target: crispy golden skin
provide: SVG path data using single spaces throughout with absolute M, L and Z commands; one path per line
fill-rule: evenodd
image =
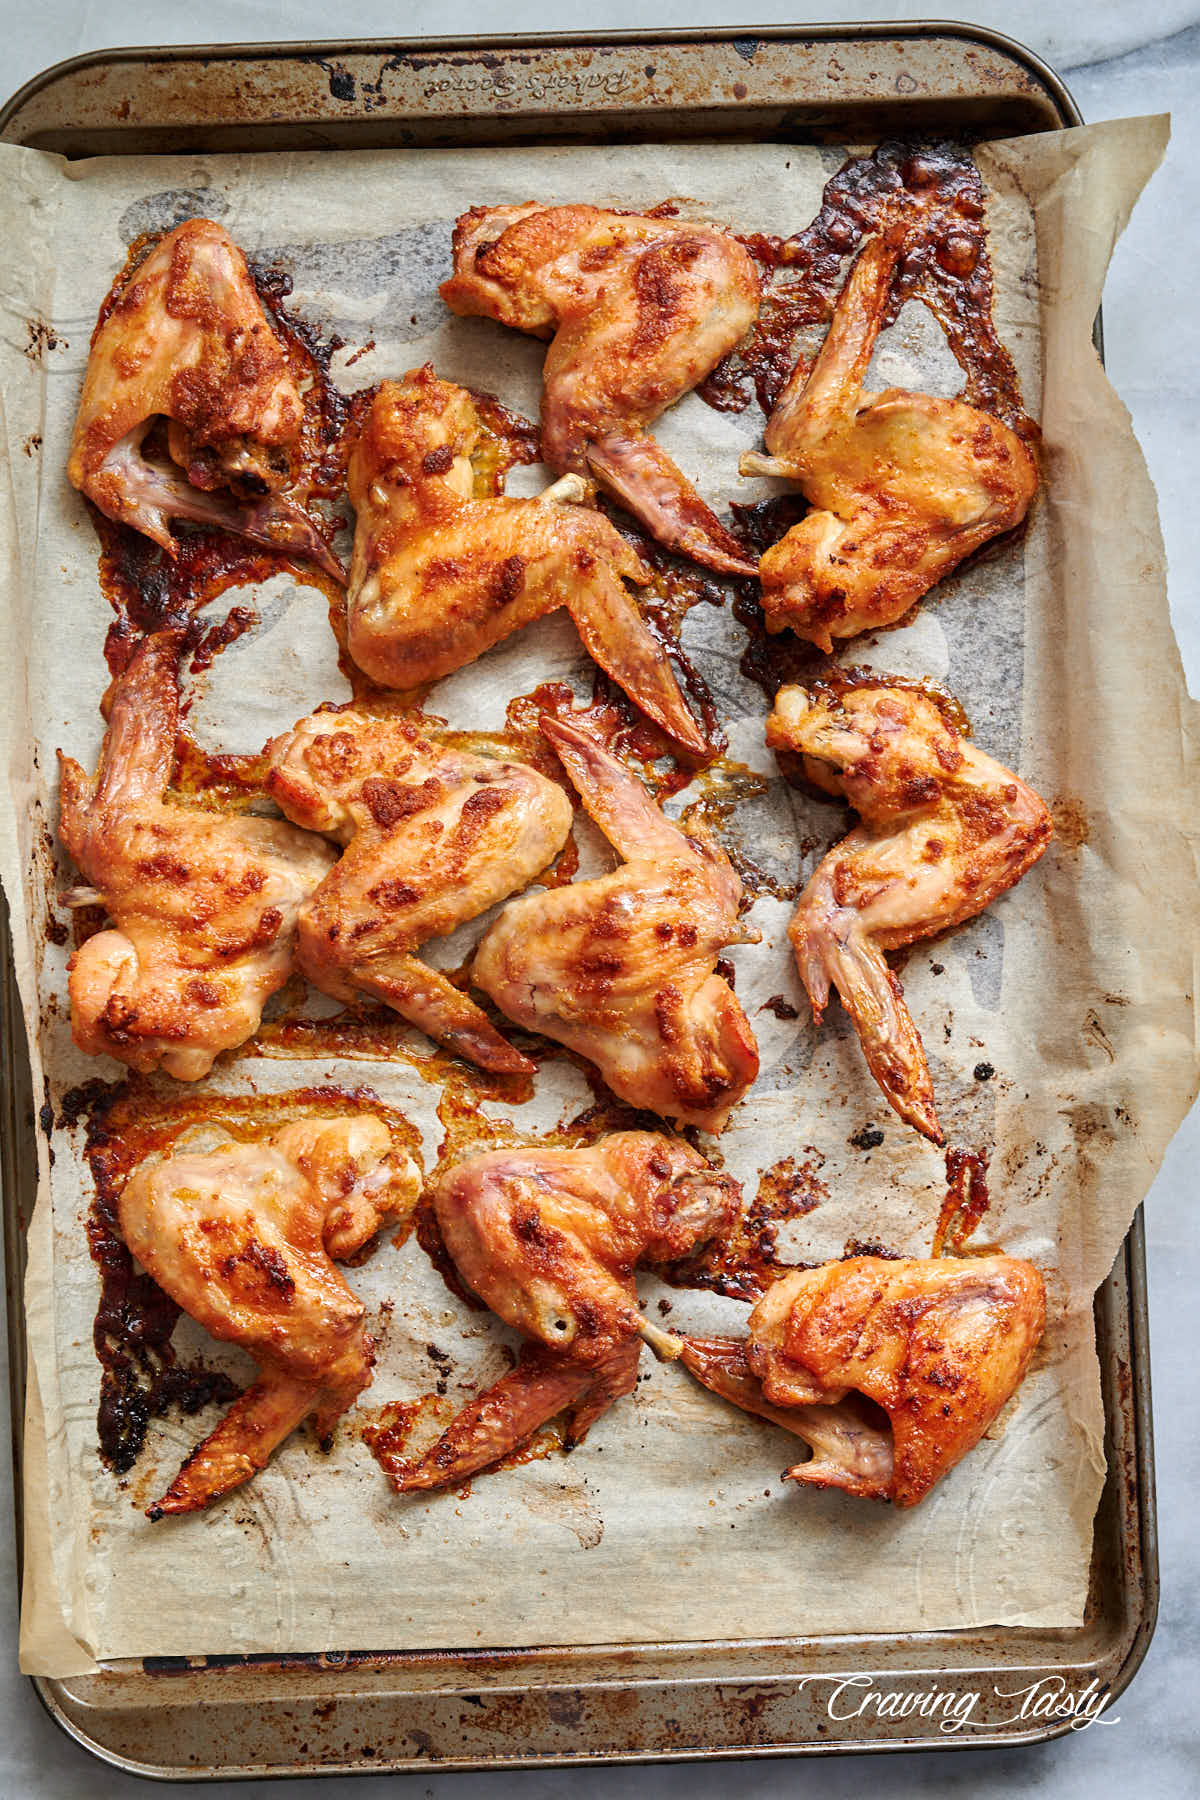
M 520 899 L 508 905 L 481 942 L 471 977 L 513 1021 L 565 1044 L 596 1064 L 613 1092 L 634 1105 L 717 1133 L 758 1073 L 757 1043 L 741 1006 L 714 966 L 723 947 L 749 938 L 738 917 L 742 885 L 721 849 L 699 832 L 685 832 L 665 816 L 637 779 L 578 723 L 543 717 L 540 728 L 559 755 L 588 812 L 625 861 L 609 875 Z
M 785 1275 L 771 1287 L 750 1316 L 747 1340 L 684 1339 L 684 1365 L 712 1391 L 806 1439 L 814 1453 L 811 1460 L 787 1469 L 784 1478 L 911 1507 L 974 1447 L 1023 1380 L 1045 1325 L 1043 1278 L 1032 1264 L 1002 1255 L 984 1257 L 892 1260 L 865 1256 Z M 862 1395 L 887 1418 L 860 1403 Z
M 729 1227 L 741 1199 L 736 1182 L 714 1170 L 689 1145 L 648 1132 L 620 1132 L 580 1149 L 525 1148 L 487 1152 L 446 1168 L 432 1187 L 440 1233 L 463 1279 L 503 1320 L 533 1341 L 517 1368 L 465 1408 L 433 1447 L 412 1463 L 385 1436 L 375 1440 L 374 1451 L 398 1491 L 451 1485 L 488 1466 L 565 1408 L 572 1414 L 568 1441 L 573 1447 L 615 1399 L 634 1389 L 642 1340 L 668 1355 L 678 1354 L 678 1341 L 652 1325 L 641 1315 L 633 1277 L 636 1266 L 671 1261 Z
M 258 1142 L 233 1143 L 208 1153 L 177 1153 L 133 1174 L 118 1202 L 119 1226 L 131 1252 L 166 1293 L 216 1338 L 242 1345 L 258 1364 L 259 1380 L 240 1396 L 219 1426 L 193 1451 L 149 1516 L 198 1510 L 263 1469 L 278 1444 L 311 1413 L 323 1439 L 371 1378 L 373 1345 L 363 1329 L 364 1307 L 332 1264 L 361 1252 L 386 1219 L 411 1209 L 421 1184 L 420 1172 L 408 1154 L 394 1151 L 387 1128 L 378 1117 L 362 1116 L 291 1123 Z
M 833 983 L 855 1025 L 873 1076 L 896 1112 L 934 1142 L 942 1142 L 924 1048 L 884 952 L 939 933 L 975 916 L 1022 877 L 1043 853 L 1053 832 L 1049 811 L 1034 791 L 960 735 L 930 697 L 879 678 L 839 691 L 783 688 L 766 725 L 770 746 L 803 755 L 806 774 L 827 792 L 845 796 L 862 822 L 820 862 L 802 895 L 788 932 L 819 1024 Z
M 313 984 L 344 1002 L 364 993 L 377 997 L 446 1045 L 490 1069 L 530 1071 L 533 1066 L 498 1033 L 480 1008 L 440 973 L 412 954 L 429 938 L 442 937 L 528 883 L 552 861 L 570 833 L 571 805 L 558 785 L 524 764 L 501 762 L 434 745 L 405 719 L 372 716 L 350 709 L 313 714 L 267 746 L 269 792 L 290 820 L 345 845 L 341 860 L 299 911 L 296 961 Z
M 277 491 L 289 483 L 288 450 L 300 434 L 303 412 L 300 394 L 268 321 L 241 252 L 219 225 L 194 218 L 168 233 L 132 274 L 94 335 L 68 465 L 69 480 L 108 516 L 143 533 L 174 554 L 171 517 L 215 524 L 263 544 L 296 552 L 344 581 L 344 573 L 307 514 Z M 158 417 L 168 419 L 168 450 L 174 466 L 146 460 L 141 447 L 148 431 Z
M 898 618 L 977 547 L 1023 520 L 1037 488 L 1037 471 L 1028 449 L 1010 428 L 995 417 L 965 404 L 900 389 L 864 395 L 862 386 L 885 307 L 897 250 L 881 237 L 865 245 L 838 302 L 826 340 L 806 379 L 798 367 L 765 428 L 766 458 L 754 452 L 741 457 L 741 472 L 793 478 L 814 508 L 760 561 L 764 617 L 769 630 L 790 629 L 822 648 Z
M 290 974 L 298 911 L 326 875 L 334 858 L 325 843 L 288 825 L 246 815 L 233 816 L 172 802 L 167 793 L 174 766 L 178 703 L 177 672 L 178 634 L 162 633 L 143 640 L 114 686 L 106 740 L 95 779 L 61 752 L 61 840 L 95 890 L 67 897 L 80 902 L 103 900 L 113 926 L 86 940 L 68 963 L 72 1027 L 76 1044 L 89 1054 L 108 1054 L 144 1073 L 159 1067 L 183 1081 L 206 1075 L 219 1052 L 242 1043 L 257 1030 L 264 1004 Z
M 666 545 L 722 573 L 754 574 L 753 563 L 647 431 L 662 412 L 701 382 L 745 333 L 759 309 L 760 284 L 753 260 L 732 235 L 694 220 L 637 217 L 583 205 L 478 207 L 456 221 L 453 275 L 440 289 L 453 312 L 486 317 L 551 340 L 544 367 L 543 453 L 553 469 L 591 474 Z
M 348 641 L 352 656 L 372 679 L 386 686 L 411 690 L 468 664 L 504 637 L 559 607 L 567 607 L 589 653 L 649 716 L 688 749 L 703 750 L 705 739 L 683 698 L 665 650 L 646 625 L 625 583 L 648 584 L 650 573 L 615 527 L 586 501 L 588 485 L 574 477 L 534 499 L 498 496 L 486 471 L 487 444 L 476 407 L 467 389 L 439 380 L 428 366 L 380 387 L 349 463 L 349 493 L 357 518 L 348 600 Z

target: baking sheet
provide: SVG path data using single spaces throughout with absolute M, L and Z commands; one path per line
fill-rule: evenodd
M 1044 431 L 1049 492 L 1022 544 L 948 582 L 910 625 L 850 654 L 885 670 L 943 676 L 967 707 L 981 742 L 1052 800 L 1061 837 L 1034 873 L 979 921 L 908 958 L 904 983 L 927 1044 L 948 1140 L 992 1150 L 993 1202 L 981 1235 L 1047 1270 L 1053 1318 L 1043 1354 L 1002 1426 L 913 1514 L 779 1488 L 791 1443 L 646 1359 L 642 1383 L 569 1461 L 553 1457 L 476 1481 L 471 1496 L 393 1497 L 349 1421 L 328 1459 L 297 1435 L 255 1482 L 204 1516 L 150 1526 L 140 1514 L 207 1423 L 166 1420 L 123 1490 L 95 1455 L 94 1273 L 81 1235 L 89 1188 L 68 1135 L 58 1131 L 30 1239 L 27 1577 L 21 1660 L 31 1672 L 66 1675 L 123 1654 L 637 1641 L 1010 1623 L 1071 1625 L 1082 1615 L 1103 1433 L 1089 1302 L 1194 1090 L 1194 720 L 1169 627 L 1153 495 L 1126 418 L 1095 360 L 1089 333 L 1111 244 L 1165 145 L 1165 121 L 1133 121 L 982 148 L 1000 328 Z M 637 207 L 680 193 L 738 228 L 790 233 L 809 221 L 842 154 L 783 145 L 103 160 L 69 165 L 32 151 L 5 150 L 11 227 L 29 248 L 4 291 L 9 607 L 7 689 L 12 812 L 2 822 L 19 976 L 51 1098 L 103 1069 L 69 1045 L 61 951 L 44 940 L 56 746 L 95 759 L 108 609 L 97 588 L 95 533 L 62 473 L 94 311 L 129 237 L 198 210 L 219 218 L 253 256 L 291 269 L 298 308 L 316 317 L 368 352 L 342 378 L 357 387 L 423 362 L 535 413 L 543 347 L 484 321 L 448 321 L 433 293 L 448 265 L 450 220 L 472 202 L 581 197 Z M 818 1206 L 788 1231 L 791 1253 L 815 1261 L 858 1239 L 927 1254 L 944 1186 L 941 1156 L 894 1120 L 874 1090 L 844 1020 L 821 1032 L 758 1009 L 776 993 L 801 1004 L 783 931 L 791 905 L 764 896 L 753 913 L 765 943 L 735 951 L 739 993 L 759 1035 L 764 1071 L 719 1147 L 752 1196 L 760 1171 L 789 1154 L 807 1167 Z M 251 749 L 322 699 L 345 698 L 320 594 L 281 577 L 259 593 L 260 626 L 219 657 L 191 721 L 213 748 Z M 413 1241 L 383 1248 L 351 1277 L 375 1316 L 396 1301 L 365 1410 L 433 1386 L 429 1342 L 451 1359 L 453 1400 L 500 1373 L 505 1335 L 492 1319 L 460 1310 Z M 427 704 L 454 723 L 500 726 L 507 698 L 550 678 L 591 684 L 571 628 L 561 616 L 538 625 L 435 690 Z M 416 1065 L 241 1060 L 229 1062 L 212 1084 L 234 1094 L 365 1080 L 422 1128 L 430 1167 L 441 1137 L 436 1091 Z M 763 697 L 736 673 L 742 635 L 727 611 L 698 608 L 684 635 L 726 718 L 731 756 L 775 777 L 762 743 Z M 716 502 L 756 494 L 732 472 L 762 418 L 714 414 L 691 396 L 657 428 L 663 442 Z M 774 780 L 737 826 L 793 875 L 797 839 L 831 840 L 839 817 Z M 929 317 L 910 307 L 878 346 L 875 377 L 953 393 L 961 378 Z M 592 1096 L 564 1059 L 550 1062 L 512 1123 L 529 1137 L 582 1111 Z M 743 1309 L 710 1296 L 672 1293 L 672 1324 L 739 1330 Z M 850 1143 L 867 1124 L 884 1130 L 873 1151 Z

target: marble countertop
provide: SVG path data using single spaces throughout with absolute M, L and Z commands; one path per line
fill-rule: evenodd
M 1131 1793 L 1152 1800 L 1188 1800 L 1196 1791 L 1200 1752 L 1192 1678 L 1200 1661 L 1200 1547 L 1192 1512 L 1200 1478 L 1192 1345 L 1173 1328 L 1196 1303 L 1187 1252 L 1195 1240 L 1192 1176 L 1200 1162 L 1200 1107 L 1181 1128 L 1147 1202 L 1162 1596 L 1157 1632 L 1142 1668 L 1109 1716 L 1083 1731 L 1028 1750 L 903 1754 L 867 1764 L 860 1758 L 493 1775 L 423 1775 L 272 1783 L 271 1795 L 348 1800 L 395 1788 L 427 1800 L 472 1800 L 513 1788 L 526 1800 L 551 1800 L 569 1789 L 576 1800 L 614 1800 L 619 1793 L 652 1790 L 676 1800 L 715 1800 L 733 1788 L 747 1800 L 810 1787 L 826 1800 L 858 1795 L 868 1782 L 886 1783 L 890 1797 L 967 1794 L 985 1800 L 1019 1788 L 1067 1800 Z M 1171 148 L 1115 254 L 1104 299 L 1107 369 L 1130 412 L 1156 481 L 1171 572 L 1172 610 L 1191 690 L 1200 694 L 1200 607 L 1193 598 L 1200 569 L 1200 508 L 1195 505 L 1197 384 L 1200 379 L 1200 244 L 1194 223 L 1200 215 L 1200 4 L 1195 0 L 1095 0 L 1086 8 L 1060 0 L 1012 0 L 963 15 L 1024 41 L 1066 78 L 1087 121 L 1165 110 L 1174 114 Z M 161 1 L 41 0 L 37 7 L 0 0 L 0 90 L 7 93 L 54 61 L 94 49 L 123 44 L 472 33 L 638 27 L 651 18 L 635 0 L 560 0 L 552 15 L 529 0 L 509 0 L 502 13 L 469 0 L 346 0 L 335 14 L 315 0 L 212 0 L 195 12 Z M 57 1730 L 16 1668 L 16 1574 L 11 1532 L 0 1531 L 0 1800 L 77 1800 L 146 1794 L 145 1784 L 98 1765 Z M 655 27 L 796 23 L 795 0 L 657 0 Z M 815 5 L 810 16 L 827 20 L 907 18 L 921 9 L 902 2 L 894 6 Z M 210 1798 L 246 1793 L 248 1784 L 183 1784 L 167 1791 Z M 11 1506 L 8 1467 L 0 1465 L 0 1508 Z

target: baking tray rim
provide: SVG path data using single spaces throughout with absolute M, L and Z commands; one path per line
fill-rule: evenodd
M 1067 129 L 1084 121 L 1067 85 L 1040 56 L 1006 34 L 959 20 L 918 20 L 662 29 L 546 34 L 497 34 L 410 39 L 339 39 L 214 45 L 126 46 L 89 52 L 54 63 L 17 89 L 0 111 L 1 134 L 29 100 L 65 77 L 111 64 L 319 60 L 322 56 L 473 53 L 507 50 L 669 44 L 704 46 L 751 38 L 765 42 L 825 43 L 941 38 L 977 44 L 999 52 L 1028 71 L 1053 101 Z M 1136 1499 L 1142 1580 L 1138 1619 L 1120 1664 L 1108 1684 L 1109 1704 L 1122 1694 L 1143 1661 L 1156 1625 L 1159 1602 L 1143 1210 L 1139 1207 L 1105 1287 L 1122 1271 L 1130 1334 L 1130 1421 L 1135 1437 Z M 863 1754 L 915 1748 L 988 1748 L 1051 1741 L 1072 1729 L 1069 1721 L 1048 1722 L 1039 1731 L 1016 1734 L 990 1733 L 986 1738 L 809 1742 L 688 1749 L 589 1751 L 579 1755 L 494 1756 L 431 1761 L 325 1764 L 321 1773 L 380 1772 L 407 1766 L 452 1771 L 483 1768 L 564 1767 L 831 1754 Z M 70 1736 L 102 1761 L 149 1779 L 233 1779 L 294 1772 L 277 1764 L 203 1771 L 134 1761 L 90 1738 L 62 1709 L 53 1678 L 30 1678 L 49 1715 Z M 7 1322 L 15 1374 L 24 1369 L 24 1312 L 9 1305 Z M 23 1409 L 23 1387 L 14 1396 L 14 1458 L 19 1523 L 21 1448 L 17 1424 Z M 6 1204 L 4 1221 L 6 1252 L 11 1250 L 20 1228 Z M 15 1023 L 24 1030 L 18 1002 Z M 676 1678 L 703 1683 L 705 1676 Z M 890 1640 L 912 1634 L 882 1634 Z M 6 1172 L 10 1146 L 4 1143 Z
M 765 42 L 825 42 L 944 37 L 984 45 L 1020 64 L 1042 85 L 1072 127 L 1084 122 L 1070 89 L 1049 63 L 1020 41 L 990 27 L 952 19 L 916 18 L 902 21 L 820 22 L 812 24 L 615 30 L 608 32 L 490 34 L 408 38 L 330 39 L 120 47 L 90 51 L 53 63 L 20 86 L 0 110 L 0 135 L 28 101 L 64 77 L 111 64 L 285 60 L 289 57 L 308 62 L 334 55 L 440 54 L 652 44 L 716 44 L 752 39 Z

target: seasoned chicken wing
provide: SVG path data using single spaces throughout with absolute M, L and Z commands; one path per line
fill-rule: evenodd
M 267 746 L 267 789 L 291 821 L 346 845 L 342 858 L 298 913 L 297 964 L 316 986 L 347 1003 L 363 992 L 382 1000 L 431 1036 L 489 1069 L 530 1071 L 533 1065 L 502 1038 L 475 1002 L 412 953 L 431 937 L 442 937 L 526 884 L 552 861 L 570 833 L 571 805 L 558 785 L 524 764 L 495 761 L 434 745 L 407 720 L 346 710 L 315 713 Z
M 112 691 L 108 730 L 95 779 L 61 752 L 61 840 L 92 886 L 66 896 L 68 903 L 104 902 L 113 926 L 86 940 L 68 963 L 73 1036 L 88 1054 L 108 1054 L 144 1073 L 159 1067 L 181 1080 L 200 1080 L 221 1051 L 239 1045 L 256 1031 L 265 1003 L 290 975 L 299 908 L 328 872 L 334 857 L 324 842 L 283 823 L 186 806 L 170 797 L 178 719 L 178 633 L 161 633 L 143 640 Z
M 679 1340 L 644 1319 L 632 1277 L 636 1266 L 672 1261 L 729 1227 L 741 1201 L 738 1183 L 714 1170 L 689 1145 L 648 1132 L 619 1132 L 581 1149 L 520 1148 L 479 1154 L 444 1170 L 432 1189 L 440 1232 L 462 1278 L 503 1320 L 533 1341 L 516 1368 L 463 1410 L 433 1447 L 415 1461 L 406 1460 L 397 1434 L 380 1433 L 372 1448 L 398 1491 L 454 1484 L 494 1462 L 565 1408 L 571 1413 L 568 1447 L 580 1444 L 588 1428 L 616 1399 L 634 1389 L 642 1340 L 666 1357 L 679 1355 Z
M 838 302 L 826 340 L 806 379 L 798 367 L 766 427 L 767 457 L 752 452 L 741 457 L 741 473 L 783 476 L 796 480 L 813 509 L 761 558 L 762 605 L 768 630 L 790 629 L 828 652 L 838 640 L 893 621 L 980 545 L 1023 520 L 1037 488 L 1036 466 L 1022 440 L 998 418 L 960 402 L 895 388 L 874 396 L 860 391 L 884 313 L 898 248 L 882 237 L 865 245 Z
M 835 689 L 783 688 L 767 723 L 767 741 L 773 748 L 801 754 L 807 776 L 830 794 L 844 795 L 862 822 L 819 863 L 801 898 L 788 931 L 819 1024 L 833 983 L 852 1018 L 873 1076 L 897 1113 L 935 1143 L 942 1141 L 924 1047 L 884 953 L 938 933 L 974 917 L 1016 882 L 1042 855 L 1053 833 L 1049 810 L 1034 791 L 964 738 L 931 696 L 880 677 Z
M 370 1380 L 374 1348 L 363 1327 L 364 1308 L 332 1263 L 359 1253 L 387 1219 L 411 1210 L 421 1184 L 420 1171 L 408 1154 L 394 1150 L 388 1129 L 378 1117 L 362 1114 L 355 1117 L 305 1120 L 284 1126 L 260 1141 L 231 1143 L 207 1153 L 176 1153 L 134 1173 L 119 1196 L 118 1217 L 125 1243 L 156 1283 L 214 1337 L 243 1346 L 258 1365 L 259 1379 L 239 1397 L 220 1425 L 192 1452 L 162 1498 L 147 1510 L 150 1517 L 198 1510 L 263 1468 L 284 1438 L 312 1413 L 322 1440 Z
M 912 1507 L 975 1446 L 1020 1384 L 1044 1329 L 1045 1301 L 1043 1279 L 1031 1263 L 996 1254 L 985 1257 L 893 1260 L 863 1256 L 785 1275 L 771 1287 L 750 1316 L 747 1340 L 684 1338 L 681 1361 L 711 1391 L 807 1440 L 813 1457 L 784 1471 L 786 1479 Z
M 582 205 L 477 207 L 457 220 L 454 235 L 454 273 L 440 291 L 454 313 L 487 317 L 551 340 L 545 361 L 542 437 L 545 460 L 559 472 L 590 473 L 664 544 L 718 571 L 752 576 L 753 563 L 647 431 L 660 414 L 704 379 L 747 330 L 758 310 L 761 289 L 753 260 L 732 234 L 692 220 L 624 214 Z
M 721 849 L 700 831 L 686 832 L 665 816 L 638 780 L 577 722 L 543 716 L 540 729 L 559 755 L 588 812 L 625 861 L 622 867 L 601 877 L 511 902 L 486 934 L 476 955 L 472 978 L 513 1021 L 567 1045 L 596 1064 L 615 1095 L 674 1120 L 718 1133 L 758 1072 L 757 1044 L 741 1005 L 714 967 L 723 946 L 753 940 L 739 920 L 742 885 Z
M 415 688 L 462 667 L 517 629 L 561 607 L 567 607 L 589 653 L 648 715 L 687 749 L 703 750 L 705 738 L 683 699 L 666 651 L 646 625 L 625 583 L 648 584 L 650 573 L 612 523 L 586 502 L 589 485 L 572 475 L 537 498 L 508 498 L 495 493 L 482 422 L 469 391 L 438 379 L 428 366 L 380 387 L 349 463 L 349 493 L 357 518 L 348 600 L 348 643 L 352 657 L 372 679 L 388 687 Z
M 173 555 L 172 517 L 218 525 L 258 543 L 294 552 L 344 581 L 344 572 L 310 518 L 280 491 L 290 483 L 289 448 L 299 437 L 304 413 L 300 393 L 265 314 L 244 257 L 219 224 L 194 218 L 173 229 L 134 269 L 95 330 L 68 465 L 69 478 L 101 511 L 145 534 Z M 142 444 L 157 420 L 166 419 L 169 461 L 147 459 Z

